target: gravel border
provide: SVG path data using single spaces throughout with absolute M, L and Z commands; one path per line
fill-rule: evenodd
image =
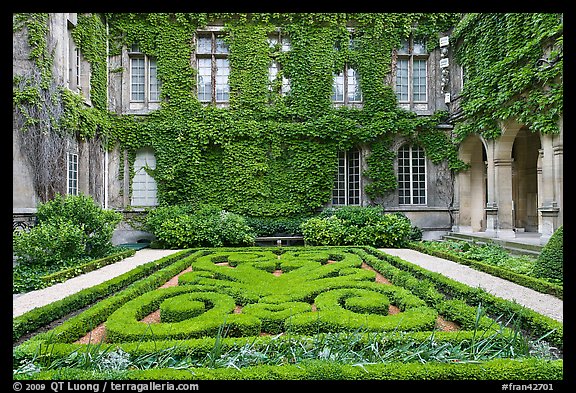
M 563 323 L 563 301 L 551 295 L 544 294 L 458 263 L 436 257 L 410 249 L 401 249 L 381 248 L 380 251 L 393 255 L 431 271 L 443 274 L 447 277 L 473 287 L 478 287 L 497 297 L 516 302 L 541 314 Z M 83 289 L 99 284 L 119 275 L 123 274 L 140 265 L 168 256 L 182 250 L 166 250 L 145 248 L 138 251 L 132 256 L 110 265 L 105 266 L 97 270 L 83 274 L 66 281 L 44 289 L 33 291 L 23 294 L 13 294 L 13 317 L 19 316 L 35 308 L 43 306 L 62 299 Z
M 478 287 L 493 295 L 507 300 L 514 301 L 541 314 L 549 317 L 558 321 L 563 322 L 563 300 L 557 298 L 551 295 L 542 293 L 522 286 L 507 280 L 479 271 L 458 263 L 430 255 L 411 249 L 401 249 L 381 248 L 379 250 L 391 255 L 395 256 L 433 272 L 439 273 L 449 278 L 475 288 Z

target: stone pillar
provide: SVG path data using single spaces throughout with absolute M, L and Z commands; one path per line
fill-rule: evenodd
M 563 161 L 563 145 L 562 144 L 553 147 L 554 159 L 555 199 L 557 203 L 557 207 L 559 208 L 558 219 L 557 225 L 560 226 L 563 222 Z M 557 229 L 557 227 L 554 228 Z
M 453 223 L 451 231 L 456 232 L 460 232 L 460 196 L 461 192 L 460 183 L 460 177 L 463 176 L 463 173 L 458 173 L 454 179 L 454 199 L 451 210 L 451 214 L 453 219 Z
M 496 187 L 495 191 L 496 203 L 498 210 L 497 216 L 498 220 L 497 225 L 497 237 L 502 238 L 515 238 L 513 218 L 513 210 L 514 210 L 512 194 L 512 159 L 507 159 L 499 158 L 494 160 L 494 179 Z
M 556 175 L 555 166 L 555 155 L 552 143 L 552 136 L 547 135 L 543 135 L 541 139 L 542 149 L 541 148 L 542 166 L 542 172 L 541 177 L 542 191 L 539 190 L 539 195 L 543 195 L 538 209 L 540 213 L 539 228 L 539 232 L 542 234 L 540 243 L 545 244 L 558 226 L 558 220 L 559 208 L 556 199 L 556 188 L 555 179 Z
M 495 168 L 494 161 L 495 147 L 494 149 L 495 144 L 494 139 L 486 142 L 487 150 L 486 149 L 487 157 L 486 167 L 487 187 L 487 197 L 485 210 L 486 214 L 486 228 L 485 232 L 487 236 L 496 237 L 497 235 L 498 221 L 497 217 L 498 207 L 496 197 Z
M 542 177 L 542 166 L 543 156 L 544 152 L 542 148 L 538 150 L 539 153 L 537 161 L 537 191 L 538 195 L 537 198 L 538 208 L 540 208 L 540 205 L 544 197 L 543 196 L 544 185 Z M 541 233 L 542 226 L 543 224 L 542 219 L 542 215 L 538 213 L 538 232 Z

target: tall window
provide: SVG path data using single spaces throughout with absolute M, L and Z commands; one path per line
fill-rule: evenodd
M 279 63 L 277 61 L 273 61 L 269 67 L 269 83 L 270 81 L 269 89 L 272 91 L 279 73 L 280 67 Z M 290 81 L 282 74 L 282 82 L 280 87 L 280 91 L 281 95 L 286 95 L 290 90 Z
M 224 37 L 214 32 L 198 34 L 196 54 L 197 62 L 197 90 L 198 98 L 201 102 L 210 103 L 221 103 L 229 101 L 230 91 L 229 82 L 228 82 L 230 70 L 228 55 L 229 51 L 227 44 L 224 41 Z
M 67 156 L 67 194 L 74 195 L 78 195 L 78 154 L 68 153 Z
M 344 71 L 337 75 L 334 75 L 332 101 L 336 103 L 341 103 L 345 104 L 354 103 L 362 103 L 362 94 L 360 88 L 358 74 L 353 68 L 346 66 Z
M 398 188 L 399 204 L 408 205 L 426 205 L 426 167 L 424 150 L 418 146 L 405 144 L 398 151 Z
M 280 31 L 268 36 L 268 41 L 269 45 L 272 50 L 272 60 L 269 67 L 269 90 L 273 91 L 276 84 L 276 80 L 280 74 L 282 78 L 280 86 L 280 95 L 286 95 L 290 90 L 290 80 L 283 75 L 281 63 L 278 58 L 278 51 L 281 53 L 290 51 L 290 39 Z
M 130 100 L 133 102 L 158 102 L 160 99 L 160 90 L 161 84 L 157 76 L 157 69 L 156 58 L 142 54 L 135 44 L 130 51 Z
M 134 165 L 134 170 L 135 172 L 132 183 L 132 199 L 131 204 L 134 206 L 157 206 L 157 187 L 155 179 L 146 170 L 153 170 L 156 166 L 156 161 L 153 150 L 146 148 L 137 150 Z
M 360 163 L 360 150 L 352 150 L 352 151 L 340 152 L 338 154 L 338 170 L 337 172 L 332 195 L 332 205 L 338 206 L 349 205 L 361 205 L 361 176 L 360 172 L 361 168 Z
M 80 85 L 81 61 L 81 54 L 79 49 L 76 45 L 72 37 L 72 30 L 74 29 L 74 25 L 68 20 L 68 88 L 75 92 L 79 91 Z
M 396 66 L 396 95 L 400 103 L 423 103 L 427 102 L 427 61 L 428 55 L 423 41 L 416 40 L 412 39 L 402 40 L 402 47 L 398 50 L 398 54 Z

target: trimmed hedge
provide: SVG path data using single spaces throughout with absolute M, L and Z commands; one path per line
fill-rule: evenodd
M 111 372 L 96 372 L 65 368 L 38 373 L 32 379 L 45 380 L 66 380 L 71 379 L 80 380 L 113 379 L 142 380 L 294 380 L 403 380 L 465 380 L 469 381 L 490 380 L 519 381 L 554 381 L 563 379 L 563 361 L 551 361 L 535 359 L 509 360 L 505 358 L 478 363 L 401 363 L 397 362 L 389 363 L 350 365 L 326 361 L 310 361 L 295 365 L 273 366 L 266 365 L 247 367 L 241 369 L 229 368 L 216 369 L 206 368 L 181 369 L 165 368 Z M 21 376 L 17 376 L 13 379 L 31 379 Z
M 563 256 L 563 226 L 560 226 L 552 235 L 542 250 L 537 260 L 533 271 L 536 276 L 542 278 L 563 281 L 563 265 L 564 261 Z
M 480 261 L 474 260 L 438 250 L 432 250 L 416 242 L 411 242 L 408 248 L 434 256 L 445 259 L 471 267 L 475 269 L 510 281 L 535 290 L 539 292 L 552 295 L 563 300 L 563 286 L 555 284 L 545 280 L 514 272 L 508 269 L 484 263 Z
M 562 324 L 506 301 L 496 298 L 477 288 L 471 288 L 369 247 L 318 247 L 319 254 L 313 255 L 310 247 L 282 247 L 271 252 L 270 248 L 228 249 L 184 250 L 153 273 L 48 332 L 39 334 L 14 349 L 13 361 L 15 366 L 25 359 L 40 359 L 47 364 L 78 356 L 85 351 L 122 349 L 132 356 L 142 356 L 169 349 L 171 355 L 206 354 L 249 343 L 262 349 L 273 340 L 306 340 L 331 331 L 365 331 L 369 334 L 383 334 L 379 344 L 391 348 L 413 340 L 468 345 L 478 337 L 497 333 L 512 339 L 519 332 L 498 325 L 496 316 L 504 314 L 517 316 L 522 329 L 533 336 L 550 329 L 555 330 L 545 339 L 562 348 Z M 428 379 L 433 374 L 435 379 L 562 379 L 562 360 L 530 359 L 484 361 L 457 369 L 450 363 L 396 363 L 355 366 L 331 362 L 305 361 L 295 365 L 243 367 L 239 370 L 228 369 L 188 368 L 194 379 L 379 379 Z M 168 368 L 101 373 L 62 368 L 37 374 L 30 378 L 60 379 L 68 376 L 111 379 L 182 378 L 180 372 Z M 104 321 L 114 342 L 95 345 L 73 344 L 77 339 Z M 457 332 L 436 331 L 434 324 L 438 315 L 460 324 L 462 329 Z M 201 323 L 200 306 L 200 301 L 206 310 L 216 314 L 225 309 L 219 325 L 207 320 Z M 158 289 L 161 284 L 190 266 L 194 271 L 180 276 L 180 286 Z M 161 313 L 162 323 L 146 325 L 137 320 L 159 308 Z M 364 261 L 391 281 L 393 285 L 374 283 L 376 273 L 360 268 Z M 238 315 L 230 311 L 242 300 L 252 299 Z M 386 305 L 395 304 L 402 312 L 396 315 L 386 315 Z M 273 277 L 271 267 L 283 269 L 281 277 Z M 246 278 L 250 284 L 259 283 L 247 294 Z M 276 336 L 259 336 L 260 332 L 283 334 Z M 300 281 L 286 280 L 291 276 L 308 279 Z M 480 304 L 487 310 L 486 314 L 478 314 Z M 316 302 L 317 311 L 311 313 L 310 304 Z M 283 289 L 278 279 L 282 277 L 287 281 Z M 284 271 L 283 263 L 288 263 L 292 270 Z M 387 369 L 394 364 L 393 370 L 403 370 L 402 374 Z M 14 379 L 31 379 L 20 374 Z M 258 285 L 272 288 L 255 290 Z M 316 286 L 306 285 L 307 281 L 316 282 Z M 216 265 L 228 261 L 228 266 Z

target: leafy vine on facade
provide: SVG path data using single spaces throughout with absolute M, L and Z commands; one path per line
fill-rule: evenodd
M 314 211 L 329 201 L 339 151 L 363 144 L 372 145 L 365 175 L 372 181 L 365 190 L 373 199 L 397 188 L 389 142 L 393 136 L 400 135 L 422 145 L 434 164 L 446 160 L 450 169 L 456 172 L 467 167 L 457 157 L 457 142 L 436 126 L 447 118 L 445 113 L 422 117 L 398 107 L 394 90 L 387 81 L 393 65 L 392 53 L 409 34 L 428 39 L 430 51 L 437 45 L 438 34 L 454 28 L 453 37 L 461 41 L 458 57 L 467 72 L 463 95 L 466 120 L 457 128 L 460 139 L 472 131 L 497 136 L 496 121 L 513 115 L 540 132 L 554 132 L 553 124 L 561 111 L 562 86 L 561 79 L 562 59 L 543 72 L 534 65 L 545 41 L 550 39 L 556 48 L 561 45 L 561 25 L 556 14 L 493 14 L 481 15 L 397 13 L 383 14 L 208 14 L 157 13 L 151 14 L 113 13 L 81 15 L 72 37 L 92 66 L 91 95 L 93 107 L 87 108 L 66 93 L 62 101 L 67 113 L 60 127 L 90 137 L 100 133 L 109 150 L 117 144 L 128 152 L 132 164 L 137 148 L 152 147 L 156 158 L 155 177 L 160 204 L 216 204 L 227 210 L 254 216 L 288 216 Z M 145 117 L 111 113 L 107 108 L 106 58 L 136 43 L 142 53 L 157 58 L 157 75 L 162 84 L 160 108 Z M 196 31 L 213 23 L 222 24 L 230 50 L 230 99 L 228 108 L 203 105 L 195 94 L 196 70 L 189 64 L 195 50 L 194 39 Z M 335 107 L 331 101 L 333 73 L 341 71 L 346 63 L 358 69 L 363 99 L 362 108 Z M 47 14 L 26 15 L 14 20 L 27 27 L 34 60 L 44 76 L 50 68 L 49 56 L 41 38 L 46 32 Z M 281 75 L 290 79 L 290 94 L 282 95 L 278 82 L 269 88 L 268 67 L 272 58 L 282 64 Z M 14 89 L 14 105 L 34 105 L 38 102 L 29 86 Z M 291 38 L 291 50 L 284 53 L 279 45 L 270 46 L 266 37 L 278 29 Z M 531 42 L 519 44 L 520 29 L 534 29 Z M 523 96 L 527 87 L 534 83 L 551 87 Z M 499 23 L 506 23 L 509 29 L 494 35 Z M 476 42 L 478 35 L 491 36 Z

